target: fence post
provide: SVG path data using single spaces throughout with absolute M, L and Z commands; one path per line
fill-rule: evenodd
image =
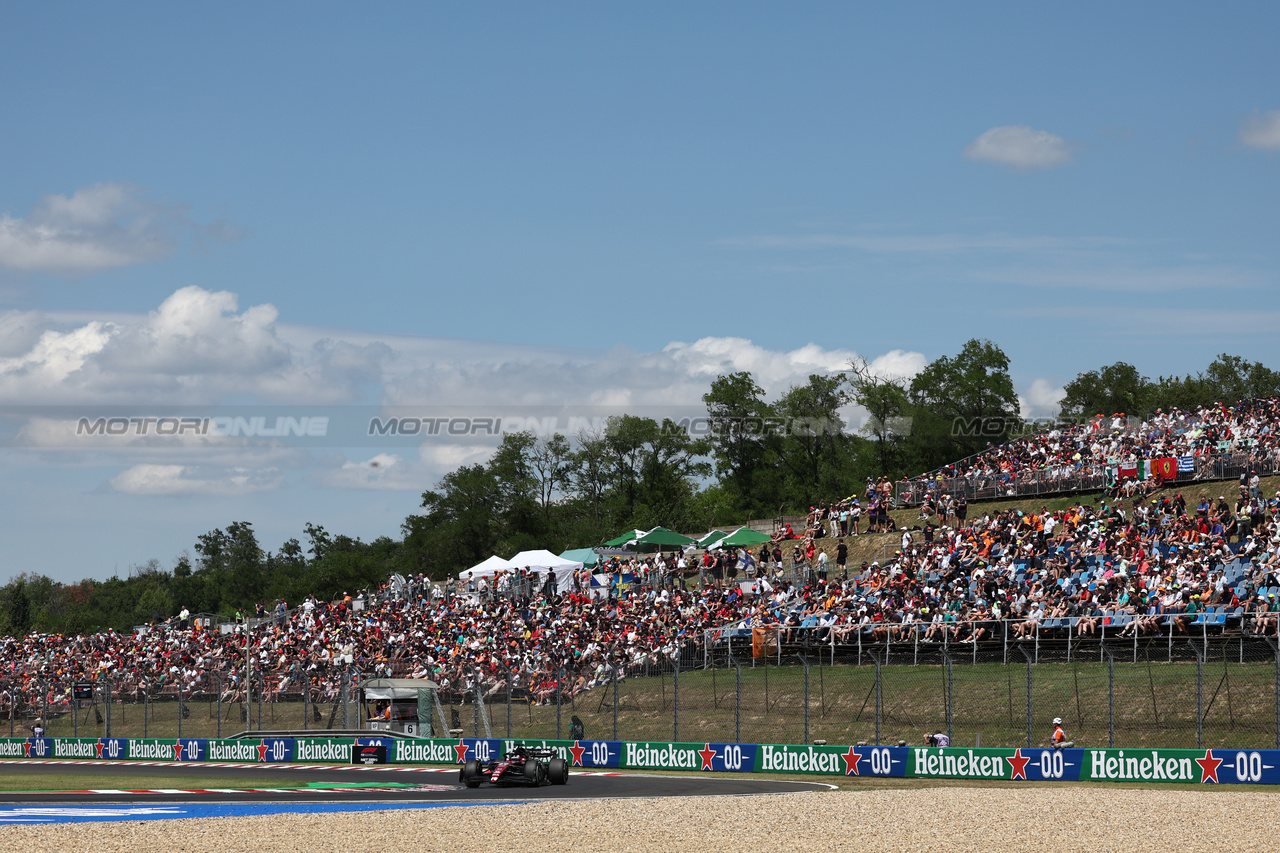
M 942 651 L 943 662 L 944 713 L 947 729 L 948 739 L 954 738 L 953 724 L 954 712 L 953 677 L 953 661 L 948 651 Z
M 349 711 L 347 698 L 348 694 L 348 670 L 344 669 L 339 677 L 341 678 L 338 695 L 338 699 L 341 708 L 342 726 L 343 730 L 347 730 L 350 728 L 348 719 Z M 248 708 L 249 696 L 248 692 L 250 685 L 246 681 L 246 708 Z
M 1264 640 L 1272 651 L 1275 669 L 1274 680 L 1274 697 L 1273 702 L 1275 718 L 1274 742 L 1276 749 L 1280 749 L 1280 643 L 1264 637 Z M 1243 663 L 1243 632 L 1242 630 L 1240 658 Z
M 1026 747 L 1029 749 L 1033 748 L 1033 695 L 1032 691 L 1033 683 L 1033 656 L 1020 644 L 1017 648 L 1026 659 Z
M 619 699 L 618 680 L 618 669 L 615 663 L 612 667 L 613 671 L 613 677 L 612 681 L 613 695 L 612 723 L 613 727 L 612 731 L 613 741 L 618 742 L 618 703 Z
M 1203 695 L 1203 672 L 1204 654 L 1200 647 L 1192 640 L 1188 640 L 1196 655 L 1196 690 L 1197 712 L 1197 749 L 1204 749 L 1204 737 L 1203 724 L 1204 718 Z
M 106 721 L 105 719 L 105 737 L 112 737 L 113 707 L 112 682 L 109 678 L 104 679 L 105 689 Z
M 512 672 L 508 669 L 506 673 L 506 735 L 509 740 L 512 736 L 512 689 L 513 683 Z
M 180 675 L 177 684 L 177 736 L 180 740 L 182 736 L 183 722 L 183 715 L 184 706 L 182 696 L 182 683 Z
M 565 669 L 561 667 L 558 674 L 556 693 L 556 740 L 562 739 L 562 692 L 565 675 Z
M 735 743 L 741 743 L 741 706 L 742 684 L 742 672 L 741 663 L 736 659 L 731 659 L 736 669 L 735 694 Z
M 355 713 L 355 728 L 359 730 L 364 728 L 364 704 L 361 700 L 361 695 L 358 689 L 359 684 L 365 680 L 365 676 L 358 669 L 352 682 L 353 702 Z
M 217 696 L 217 711 L 216 738 L 221 739 L 222 710 L 221 709 L 222 704 L 223 682 L 221 674 L 215 674 Z
M 875 670 L 875 738 L 874 745 L 879 746 L 881 742 L 882 702 L 882 664 L 880 654 L 874 652 Z
M 1114 701 L 1115 695 L 1114 654 L 1110 648 L 1104 645 L 1103 649 L 1106 654 L 1108 663 L 1108 748 L 1115 749 L 1115 710 Z
M 678 650 L 674 661 L 673 684 L 673 742 L 679 742 L 679 681 L 680 667 L 679 654 Z
M 810 740 L 810 664 L 807 655 L 800 655 L 804 668 L 804 743 L 808 744 Z

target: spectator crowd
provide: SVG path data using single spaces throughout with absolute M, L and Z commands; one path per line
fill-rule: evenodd
M 1077 635 L 1089 635 L 1120 614 L 1128 634 L 1189 631 L 1208 608 L 1218 608 L 1251 631 L 1274 634 L 1280 614 L 1280 494 L 1264 496 L 1255 472 L 1235 486 L 1198 484 L 1196 495 L 1125 490 L 1123 481 L 1096 501 L 1081 501 L 1065 509 L 991 511 L 970 519 L 967 502 L 931 485 L 913 529 L 896 529 L 888 514 L 892 482 L 869 481 L 865 496 L 814 509 L 802 538 L 787 529 L 757 549 L 614 559 L 595 571 L 613 579 L 601 589 L 585 571 L 563 593 L 518 570 L 460 589 L 396 577 L 374 593 L 325 602 L 309 599 L 291 611 L 282 601 L 224 626 L 200 623 L 184 610 L 178 618 L 128 634 L 109 631 L 73 636 L 36 633 L 0 639 L 0 717 L 25 708 L 69 708 L 72 684 L 109 680 L 117 697 L 216 695 L 227 702 L 246 699 L 245 672 L 254 672 L 265 701 L 303 695 L 316 704 L 335 701 L 346 679 L 375 676 L 429 678 L 460 700 L 517 693 L 535 703 L 554 701 L 671 660 L 682 648 L 701 647 L 708 629 L 766 628 L 778 642 L 978 642 L 1002 636 L 1029 637 L 1052 620 L 1068 620 Z M 1190 412 L 1161 413 L 1133 428 L 1118 418 L 1030 436 L 954 466 L 953 478 L 1018 478 L 1027 470 L 1065 470 L 1162 456 L 1206 456 L 1240 447 L 1273 462 L 1280 451 L 1280 401 L 1268 400 Z M 850 566 L 845 537 L 886 530 L 902 534 L 893 558 Z M 839 540 L 830 556 L 815 540 L 827 532 Z

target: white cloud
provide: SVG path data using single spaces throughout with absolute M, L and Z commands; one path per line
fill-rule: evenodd
M 1239 132 L 1239 138 L 1242 143 L 1251 147 L 1272 150 L 1280 149 L 1280 110 L 1274 110 L 1265 113 L 1261 113 L 1256 111 L 1242 122 Z
M 112 478 L 109 484 L 118 492 L 139 495 L 200 495 L 233 496 L 276 490 L 284 483 L 284 476 L 276 468 L 254 469 L 235 467 L 189 466 L 185 465 L 144 463 L 135 465 Z
M 1019 395 L 1020 414 L 1023 418 L 1031 419 L 1055 417 L 1060 409 L 1060 404 L 1066 393 L 1064 388 L 1060 386 L 1054 386 L 1052 382 L 1043 378 L 1036 378 L 1025 393 Z
M 187 286 L 173 293 L 140 325 L 120 328 L 104 352 L 104 365 L 169 377 L 189 377 L 203 374 L 258 375 L 267 374 L 292 360 L 289 348 L 277 335 L 274 326 L 279 314 L 273 305 L 254 306 L 237 315 L 238 300 L 236 295 L 227 291 L 211 292 L 195 286 Z
M 493 445 L 435 444 L 424 444 L 419 449 L 420 459 L 430 472 L 438 472 L 436 477 L 465 465 L 473 465 L 485 462 L 492 456 L 495 449 Z
M 963 150 L 964 155 L 970 159 L 1010 166 L 1016 169 L 1026 171 L 1063 165 L 1071 161 L 1073 145 L 1065 139 L 1052 133 L 1020 125 L 994 127 L 979 136 Z
M 423 469 L 406 462 L 400 455 L 381 453 L 369 459 L 357 462 L 345 461 L 339 469 L 327 472 L 319 478 L 322 485 L 342 489 L 388 490 L 424 490 L 435 482 L 438 477 L 432 479 Z
M 184 233 L 230 240 L 236 234 L 224 222 L 205 227 L 190 220 L 181 206 L 164 204 L 145 198 L 138 188 L 118 183 L 100 183 L 77 190 L 69 196 L 54 194 L 43 196 L 26 218 L 0 214 L 0 267 L 75 275 L 122 267 L 168 256 L 177 248 Z
M 812 343 L 787 351 L 772 350 L 741 337 L 706 337 L 690 342 L 672 342 L 656 352 L 638 352 L 623 346 L 602 352 L 553 346 L 524 346 L 487 342 L 388 336 L 281 324 L 274 305 L 259 305 L 240 310 L 236 294 L 191 286 L 178 289 L 148 315 L 0 315 L 0 329 L 7 323 L 21 327 L 25 346 L 10 345 L 10 355 L 0 358 L 0 403 L 19 405 L 56 404 L 120 404 L 215 405 L 229 399 L 275 403 L 350 403 L 372 391 L 385 405 L 652 405 L 701 405 L 701 397 L 717 374 L 750 371 L 771 397 L 807 380 L 808 375 L 843 372 L 857 354 L 853 349 L 827 348 Z M 910 377 L 925 364 L 922 354 L 895 351 L 871 358 L 889 372 Z
M 35 344 L 42 333 L 43 317 L 37 312 L 9 311 L 0 313 L 0 358 L 18 356 L 28 352 Z
M 598 406 L 621 407 L 662 406 L 703 406 L 702 398 L 715 376 L 738 371 L 751 372 L 770 398 L 782 394 L 792 385 L 805 383 L 810 374 L 828 374 L 845 370 L 856 353 L 847 349 L 826 349 L 811 343 L 790 351 L 769 350 L 741 337 L 709 337 L 690 342 L 672 342 L 658 352 L 640 353 L 621 346 L 603 353 L 567 353 L 530 347 L 519 350 L 503 349 L 491 354 L 458 352 L 389 376 L 384 397 L 389 405 L 459 404 L 496 404 L 512 406 Z M 902 353 L 889 356 L 906 372 L 913 357 L 923 365 L 923 356 Z
M 69 328 L 50 317 L 21 319 L 29 348 L 0 359 L 0 402 L 22 404 L 51 403 L 216 403 L 229 396 L 283 402 L 333 403 L 350 401 L 359 391 L 360 384 L 382 379 L 381 362 L 393 353 L 383 343 L 354 344 L 320 338 L 300 347 L 283 338 L 276 324 L 278 313 L 272 305 L 258 305 L 239 311 L 236 294 L 190 286 L 177 290 L 149 315 L 94 319 Z
M 923 354 L 916 352 L 900 350 L 893 350 L 870 361 L 868 366 L 872 374 L 885 378 L 898 379 L 910 379 L 925 368 L 928 362 Z
M 366 401 L 423 415 L 451 413 L 502 418 L 503 427 L 557 414 L 556 431 L 576 434 L 575 418 L 599 419 L 624 412 L 653 417 L 699 417 L 705 414 L 704 394 L 718 374 L 750 371 L 772 400 L 814 375 L 846 372 L 857 351 L 809 344 L 785 351 L 772 350 L 741 337 L 709 337 L 670 344 L 655 352 L 638 352 L 622 346 L 607 351 L 391 336 L 281 324 L 273 305 L 240 308 L 236 295 L 184 286 L 146 315 L 25 315 L 8 321 L 22 328 L 27 345 L 0 359 L 0 401 L 13 416 L 30 406 L 25 425 L 17 427 L 18 446 L 76 451 L 96 465 L 109 452 L 135 466 L 112 481 L 119 490 L 151 494 L 263 488 L 276 480 L 228 470 L 296 470 L 306 466 L 313 443 L 282 438 L 178 434 L 77 435 L 78 418 L 121 417 L 147 418 L 261 416 L 270 421 L 302 412 L 270 410 L 273 405 L 307 404 L 309 413 L 333 415 L 327 447 L 369 446 L 372 454 L 384 449 L 357 424 L 380 411 L 341 407 Z M 460 465 L 484 461 L 491 454 L 497 438 L 482 432 L 463 436 L 439 435 L 424 441 L 416 460 L 387 455 L 358 462 L 323 463 L 314 477 L 322 484 L 349 489 L 419 489 Z M 896 350 L 868 358 L 875 373 L 909 380 L 927 363 L 922 353 Z M 250 454 L 283 453 L 270 459 Z

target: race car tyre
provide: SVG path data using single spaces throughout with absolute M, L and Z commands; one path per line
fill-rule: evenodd
M 553 785 L 563 785 L 567 783 L 569 772 L 567 763 L 564 759 L 558 758 L 553 758 L 548 762 L 547 771 L 548 778 Z
M 465 762 L 460 773 L 460 780 L 464 783 L 467 788 L 475 788 L 479 786 L 481 781 L 480 777 L 481 773 L 480 761 L 474 759 L 470 759 Z
M 543 766 L 538 760 L 530 759 L 525 762 L 523 769 L 524 776 L 527 782 L 532 785 L 541 785 L 543 774 Z

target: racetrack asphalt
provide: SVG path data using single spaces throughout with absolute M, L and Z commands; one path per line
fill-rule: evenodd
M 482 786 L 471 790 L 460 784 L 457 768 L 424 769 L 382 765 L 375 768 L 259 765 L 224 766 L 200 763 L 48 762 L 5 761 L 0 767 L 0 775 L 31 775 L 33 787 L 39 787 L 39 776 L 53 774 L 83 777 L 84 792 L 0 792 L 0 804 L 205 803 L 230 802 L 325 803 L 417 802 L 446 803 L 615 798 L 712 796 L 788 793 L 831 789 L 829 785 L 752 776 L 658 776 L 635 773 L 599 774 L 593 771 L 572 773 L 564 786 L 545 785 L 538 788 Z M 184 777 L 227 779 L 227 789 L 251 789 L 256 785 L 290 783 L 298 785 L 407 784 L 415 787 L 366 787 L 312 791 L 266 790 L 193 791 L 182 783 Z M 94 777 L 135 775 L 173 777 L 174 789 L 142 791 L 94 791 Z

